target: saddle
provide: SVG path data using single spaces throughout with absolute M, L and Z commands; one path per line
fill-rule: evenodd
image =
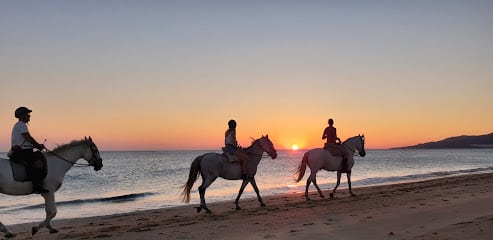
M 241 160 L 237 158 L 237 157 L 233 155 L 228 153 L 225 147 L 222 148 L 223 154 L 222 152 L 223 157 L 227 159 L 230 163 L 239 163 L 240 161 Z
M 32 171 L 40 171 L 36 174 L 41 174 L 44 176 L 48 175 L 47 174 L 47 162 L 45 158 L 44 157 L 36 160 L 32 163 L 27 162 L 30 160 L 22 159 L 14 159 L 16 160 L 10 159 L 10 161 L 9 159 L 12 170 L 14 180 L 18 182 L 24 182 L 31 181 L 33 180 L 32 175 Z
M 342 150 L 340 145 L 334 144 L 325 144 L 324 147 L 324 149 L 328 151 L 332 156 L 343 157 L 344 155 L 344 151 Z

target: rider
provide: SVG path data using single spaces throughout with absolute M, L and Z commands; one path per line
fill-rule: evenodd
M 340 138 L 337 137 L 337 131 L 335 127 L 333 126 L 334 122 L 333 119 L 329 119 L 328 122 L 329 126 L 325 128 L 324 133 L 323 131 L 322 139 L 327 139 L 324 148 L 329 151 L 333 154 L 338 156 L 342 156 L 343 158 L 341 169 L 343 171 L 347 171 L 347 157 L 345 153 L 344 148 L 342 147 Z
M 248 161 L 248 155 L 242 151 L 238 145 L 236 137 L 236 121 L 234 120 L 229 120 L 228 123 L 228 128 L 225 133 L 225 145 L 226 151 L 230 154 L 234 155 L 236 157 L 241 161 L 242 179 L 247 179 L 248 169 L 247 165 Z
M 33 188 L 34 193 L 45 193 L 49 191 L 43 188 L 43 181 L 46 175 L 45 159 L 41 151 L 34 151 L 35 148 L 39 150 L 45 149 L 44 145 L 37 142 L 31 135 L 28 128 L 28 123 L 30 120 L 30 116 L 31 110 L 25 107 L 20 107 L 15 110 L 15 117 L 20 120 L 14 125 L 11 138 L 12 148 L 12 152 L 11 159 L 17 162 L 25 161 L 28 175 L 32 178 Z

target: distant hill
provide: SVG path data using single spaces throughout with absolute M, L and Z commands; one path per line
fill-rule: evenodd
M 493 148 L 493 133 L 485 135 L 473 136 L 460 136 L 447 138 L 436 142 L 432 142 L 424 143 L 412 146 L 395 148 L 396 149 L 428 149 L 451 148 Z

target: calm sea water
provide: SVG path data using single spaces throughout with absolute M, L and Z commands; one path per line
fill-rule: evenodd
M 67 174 L 63 185 L 56 194 L 58 213 L 56 219 L 105 215 L 134 211 L 186 205 L 180 201 L 180 195 L 183 185 L 187 179 L 190 165 L 194 158 L 209 151 L 160 151 L 158 152 L 102 152 L 104 167 L 98 173 L 87 167 L 73 167 Z M 368 150 L 365 158 L 356 157 L 352 176 L 353 186 L 362 186 L 419 180 L 459 174 L 468 174 L 493 171 L 493 149 L 445 149 L 441 150 Z M 309 169 L 300 183 L 295 183 L 293 173 L 300 161 L 304 151 L 278 151 L 278 159 L 265 158 L 261 161 L 256 178 L 262 196 L 288 193 L 303 192 Z M 41 221 L 44 217 L 43 198 L 39 195 L 17 196 L 0 195 L 0 219 L 5 225 Z M 234 201 L 241 182 L 218 179 L 206 192 L 207 202 L 222 201 Z M 317 176 L 317 181 L 323 189 L 332 188 L 336 180 L 336 172 L 320 171 Z M 200 200 L 196 189 L 201 183 L 200 177 L 193 187 L 190 207 L 195 206 Z M 242 198 L 256 196 L 249 184 Z M 341 187 L 346 187 L 345 176 Z M 5 157 L 4 152 L 0 157 Z

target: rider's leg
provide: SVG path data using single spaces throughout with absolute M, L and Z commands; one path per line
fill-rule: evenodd
M 338 145 L 338 146 L 340 153 L 341 157 L 342 155 L 341 170 L 343 172 L 347 172 L 348 170 L 348 158 L 346 153 L 345 152 L 344 148 L 340 145 Z
M 44 179 L 46 175 L 46 169 L 44 160 L 42 155 L 41 152 L 34 152 L 33 155 L 34 158 L 30 161 L 30 175 L 32 179 L 33 189 L 35 193 L 45 193 L 49 191 L 45 189 L 44 190 L 43 183 Z
M 348 160 L 346 156 L 344 155 L 343 155 L 341 170 L 341 171 L 346 173 L 348 170 Z
M 240 159 L 241 163 L 242 178 L 245 179 L 249 177 L 248 174 L 248 155 L 242 152 L 238 151 L 235 154 L 236 157 Z

